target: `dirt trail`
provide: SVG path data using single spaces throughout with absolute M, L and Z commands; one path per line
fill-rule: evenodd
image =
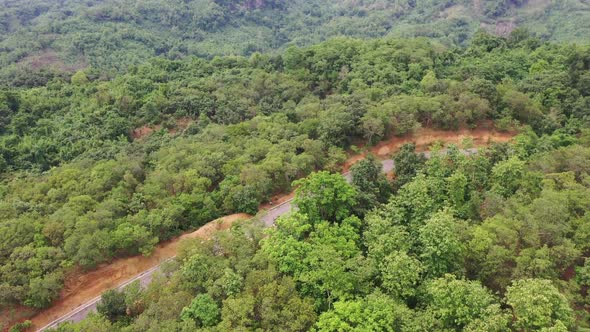
M 494 129 L 490 129 L 491 123 L 474 129 L 462 129 L 454 131 L 447 131 L 425 128 L 420 128 L 411 134 L 400 137 L 391 137 L 381 142 L 374 146 L 367 148 L 366 151 L 359 154 L 350 153 L 348 158 L 343 165 L 343 172 L 347 172 L 352 165 L 360 160 L 364 159 L 368 152 L 373 154 L 381 160 L 390 158 L 394 152 L 398 151 L 401 146 L 407 143 L 415 143 L 417 151 L 426 151 L 434 142 L 441 142 L 445 144 L 461 144 L 465 138 L 471 138 L 473 141 L 473 147 L 482 147 L 488 145 L 491 141 L 498 142 L 506 142 L 511 140 L 516 134 L 516 132 L 500 132 Z M 283 193 L 275 195 L 271 198 L 272 204 L 266 203 L 259 206 L 262 211 L 273 207 L 293 198 L 295 192 L 287 193 Z M 361 144 L 360 148 L 364 148 Z
M 373 154 L 380 159 L 387 159 L 403 145 L 407 143 L 415 143 L 417 151 L 426 151 L 433 143 L 440 142 L 447 144 L 461 144 L 465 138 L 471 138 L 473 142 L 473 147 L 480 147 L 488 145 L 491 141 L 498 142 L 506 142 L 512 139 L 516 134 L 515 132 L 502 132 L 484 127 L 479 127 L 475 129 L 463 129 L 452 131 L 447 131 L 424 128 L 417 129 L 413 134 L 400 137 L 393 137 L 383 141 L 367 149 L 369 151 L 352 156 L 345 162 L 343 171 L 348 171 L 351 165 L 364 158 L 368 152 Z
M 31 318 L 35 327 L 44 326 L 48 323 L 70 312 L 80 305 L 98 296 L 107 289 L 113 288 L 146 270 L 150 269 L 166 259 L 176 255 L 179 242 L 183 239 L 197 237 L 208 238 L 214 231 L 229 228 L 231 224 L 237 220 L 251 218 L 246 214 L 234 214 L 211 222 L 194 232 L 185 234 L 175 239 L 159 244 L 150 257 L 138 256 L 117 259 L 90 272 L 74 271 L 67 278 L 59 300 L 55 301 L 51 307 L 39 312 Z M 491 141 L 500 142 L 505 142 L 514 137 L 515 133 L 499 132 L 488 128 L 482 127 L 473 130 L 467 129 L 458 130 L 453 132 L 423 128 L 410 135 L 402 137 L 392 137 L 366 150 L 383 159 L 387 159 L 404 144 L 412 142 L 416 143 L 418 151 L 423 151 L 436 142 L 459 144 L 466 138 L 472 138 L 474 147 L 484 146 Z M 261 209 L 267 209 L 293 197 L 292 193 L 273 196 L 273 205 L 267 204 L 261 205 Z M 364 158 L 367 152 L 351 156 L 344 164 L 344 172 L 356 162 Z
M 196 231 L 188 233 L 169 241 L 159 244 L 151 255 L 146 257 L 142 255 L 117 259 L 109 264 L 105 264 L 90 272 L 77 271 L 69 275 L 58 300 L 50 307 L 36 314 L 31 320 L 36 327 L 44 326 L 50 322 L 70 312 L 80 305 L 110 289 L 115 287 L 137 275 L 157 265 L 161 262 L 176 255 L 178 246 L 182 239 L 199 237 L 207 238 L 215 231 L 229 228 L 234 221 L 248 219 L 252 216 L 246 214 L 235 214 L 220 218 L 203 226 Z

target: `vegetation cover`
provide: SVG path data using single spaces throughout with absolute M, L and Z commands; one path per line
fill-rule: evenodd
M 380 171 L 381 164 L 369 158 L 352 167 L 353 182 L 349 185 L 340 174 L 317 172 L 298 182 L 295 200 L 298 210 L 278 219 L 274 228 L 265 230 L 248 222 L 218 233 L 211 240 L 186 242 L 177 259 L 143 291 L 136 284 L 123 292 L 111 291 L 104 294 L 97 313 L 78 323 L 63 324 L 56 331 L 227 331 L 231 330 L 296 331 L 568 331 L 587 326 L 588 248 L 588 210 L 590 195 L 587 183 L 590 150 L 586 134 L 575 144 L 542 152 L 538 149 L 539 137 L 529 130 L 516 138 L 515 144 L 498 144 L 467 157 L 455 146 L 413 166 L 415 175 L 392 195 L 374 185 L 388 182 Z M 415 160 L 417 155 L 409 144 L 396 158 Z M 361 204 L 367 196 L 374 197 L 369 205 Z
M 543 42 L 518 29 L 506 38 L 478 32 L 466 48 L 446 48 L 428 38 L 363 40 L 339 38 L 306 48 L 290 47 L 280 54 L 170 60 L 157 58 L 110 79 L 93 69 L 78 71 L 68 79 L 55 77 L 42 87 L 3 89 L 0 93 L 0 147 L 2 179 L 0 190 L 0 306 L 20 304 L 38 308 L 48 306 L 62 288 L 64 275 L 73 267 L 92 268 L 119 255 L 149 254 L 155 244 L 230 212 L 253 212 L 273 194 L 290 190 L 295 182 L 297 211 L 277 221 L 277 226 L 266 233 L 256 226 L 240 226 L 209 241 L 189 243 L 173 265 L 145 291 L 133 286 L 123 293 L 107 292 L 96 316 L 59 328 L 65 331 L 234 330 L 473 330 L 567 330 L 586 324 L 587 258 L 588 118 L 590 99 L 590 47 Z M 375 143 L 389 135 L 402 135 L 422 126 L 450 129 L 475 125 L 490 119 L 502 130 L 525 126 L 514 145 L 496 145 L 476 156 L 465 156 L 455 149 L 425 160 L 408 145 L 396 157 L 396 179 L 392 184 L 379 173 L 380 166 L 370 159 L 354 166 L 351 186 L 337 173 L 349 146 L 356 142 Z M 148 136 L 138 135 L 150 127 L 158 129 Z
M 62 77 L 81 68 L 91 67 L 100 69 L 102 75 L 111 77 L 131 66 L 142 64 L 148 59 L 155 56 L 171 59 L 178 59 L 188 55 L 207 57 L 218 55 L 249 55 L 255 52 L 281 51 L 291 45 L 307 46 L 338 36 L 361 38 L 390 36 L 395 37 L 431 37 L 445 45 L 466 45 L 477 30 L 483 28 L 490 32 L 506 36 L 516 27 L 525 27 L 545 39 L 566 42 L 585 41 L 590 32 L 590 4 L 584 0 L 444 0 L 361 0 L 290 0 L 86 0 L 0 0 L 0 77 L 3 84 L 22 86 L 42 86 L 53 77 Z

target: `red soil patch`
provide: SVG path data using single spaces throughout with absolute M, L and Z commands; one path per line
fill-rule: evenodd
M 291 192 L 287 194 L 281 193 L 272 196 L 269 202 L 262 204 L 259 206 L 259 210 L 265 210 L 270 209 L 277 205 L 279 205 L 293 198 L 294 198 L 294 191 Z
M 577 266 L 573 265 L 570 265 L 564 270 L 561 276 L 561 279 L 567 281 L 575 277 L 576 273 L 575 268 Z
M 159 131 L 161 129 L 161 125 L 156 125 L 152 126 L 144 126 L 137 128 L 132 131 L 131 135 L 134 140 L 143 138 L 151 134 L 155 131 Z
M 193 119 L 189 117 L 182 117 L 177 119 L 176 120 L 176 126 L 168 131 L 170 132 L 168 133 L 174 134 L 181 130 L 181 131 L 187 128 L 193 121 Z
M 34 70 L 39 70 L 45 68 L 54 68 L 61 71 L 65 71 L 72 72 L 87 67 L 86 59 L 80 58 L 77 63 L 73 64 L 65 64 L 56 52 L 50 49 L 46 49 L 35 54 L 32 54 L 25 57 L 18 62 L 19 65 L 27 67 Z
M 36 313 L 36 309 L 20 305 L 17 306 L 0 310 L 0 331 L 8 331 L 8 328 L 17 322 L 22 322 L 30 318 Z
M 137 275 L 159 264 L 163 261 L 176 255 L 179 243 L 184 239 L 191 238 L 209 238 L 213 232 L 229 228 L 236 221 L 251 218 L 246 214 L 235 214 L 220 218 L 205 225 L 193 232 L 187 233 L 172 240 L 159 244 L 150 256 L 141 255 L 117 259 L 108 264 L 103 264 L 95 270 L 87 272 L 77 270 L 68 275 L 64 288 L 61 292 L 60 297 L 51 307 L 41 311 L 30 319 L 36 327 L 44 326 L 54 320 L 72 311 L 80 305 L 98 296 L 107 290 L 117 286 Z
M 417 151 L 423 151 L 428 150 L 433 143 L 440 142 L 447 144 L 461 144 L 464 139 L 468 138 L 472 139 L 474 147 L 480 147 L 488 145 L 491 141 L 498 142 L 506 142 L 511 140 L 517 134 L 514 132 L 501 132 L 483 127 L 479 127 L 475 129 L 463 129 L 452 131 L 446 131 L 427 128 L 420 128 L 411 134 L 400 137 L 392 137 L 377 144 L 367 149 L 368 151 L 350 157 L 345 163 L 343 167 L 343 171 L 348 171 L 351 166 L 358 161 L 364 159 L 367 153 L 371 153 L 380 159 L 389 159 L 394 152 L 398 151 L 401 146 L 407 143 L 415 143 Z
M 143 126 L 132 130 L 131 135 L 132 139 L 140 139 L 149 135 L 156 131 L 162 130 L 162 124 L 147 126 Z M 188 117 L 183 117 L 175 120 L 176 124 L 174 128 L 168 129 L 168 133 L 174 134 L 187 128 L 189 124 L 193 122 L 192 118 Z

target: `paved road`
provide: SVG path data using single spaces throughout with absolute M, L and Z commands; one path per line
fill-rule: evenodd
M 59 324 L 68 321 L 76 322 L 83 319 L 91 312 L 96 310 L 96 305 L 100 300 L 100 296 L 98 296 L 75 309 L 75 310 L 64 316 L 55 320 L 47 325 L 37 330 L 38 331 L 43 331 L 50 328 L 55 328 Z M 261 218 L 267 228 L 268 227 L 272 226 L 278 217 L 288 212 L 292 209 L 291 199 L 268 210 Z M 155 272 L 159 270 L 162 263 L 161 264 L 145 271 L 117 287 L 119 290 L 124 288 L 133 282 L 138 280 L 142 286 L 149 284 Z M 383 172 L 388 173 L 394 169 L 394 160 L 382 160 Z M 468 149 L 460 151 L 463 153 L 468 155 L 476 153 L 478 149 Z M 351 174 L 347 172 L 342 175 L 347 179 L 349 183 L 351 180 Z M 430 152 L 425 152 L 425 157 L 430 158 Z M 172 259 L 175 257 L 165 260 L 167 261 Z

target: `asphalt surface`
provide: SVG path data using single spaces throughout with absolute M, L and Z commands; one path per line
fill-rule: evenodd
M 55 328 L 61 323 L 69 321 L 76 322 L 80 321 L 86 317 L 91 312 L 95 311 L 97 303 L 99 302 L 101 297 L 99 296 L 81 305 L 73 311 L 62 317 L 57 319 L 36 331 L 43 331 L 51 328 Z M 292 203 L 292 198 L 266 211 L 266 213 L 260 218 L 266 227 L 269 227 L 273 225 L 275 220 L 282 215 L 288 213 L 293 208 Z M 123 289 L 128 285 L 138 280 L 143 287 L 150 283 L 155 272 L 159 271 L 162 263 L 175 258 L 173 257 L 164 261 L 157 266 L 145 271 L 129 280 L 117 287 L 119 290 Z M 394 160 L 382 160 L 384 174 L 385 173 L 390 173 L 394 168 Z M 476 153 L 478 149 L 466 149 L 461 151 L 462 153 L 468 155 Z M 348 182 L 351 182 L 351 176 L 350 171 L 342 174 Z M 431 156 L 429 151 L 423 153 L 428 158 Z

